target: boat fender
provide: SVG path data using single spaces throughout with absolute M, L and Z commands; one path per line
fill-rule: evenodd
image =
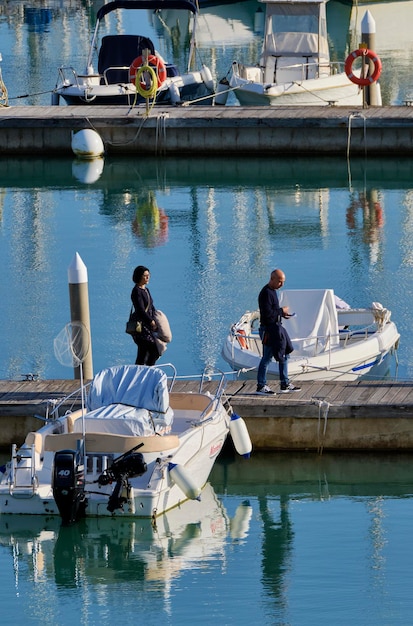
M 170 476 L 173 481 L 182 491 L 188 499 L 200 500 L 201 488 L 197 486 L 190 476 L 186 469 L 181 465 L 169 463 L 168 468 Z
M 150 67 L 155 71 L 157 79 L 157 88 L 159 88 L 165 81 L 167 77 L 167 73 L 165 65 L 163 59 L 158 56 L 154 55 L 148 55 L 148 60 L 147 64 L 144 60 L 143 56 L 140 56 L 134 59 L 131 64 L 129 70 L 129 82 L 135 84 L 137 74 L 139 69 L 147 65 Z M 145 88 L 146 84 L 141 82 L 142 87 Z
M 246 424 L 242 417 L 234 413 L 233 413 L 229 424 L 229 428 L 236 452 L 245 458 L 249 458 L 252 450 L 252 445 L 251 441 Z
M 171 104 L 179 104 L 181 101 L 180 92 L 178 87 L 176 83 L 172 82 L 171 83 L 168 90 L 170 98 Z
M 360 86 L 368 86 L 377 81 L 381 75 L 382 65 L 380 58 L 376 54 L 376 53 L 366 48 L 359 48 L 351 53 L 347 58 L 345 62 L 345 72 L 350 81 Z M 353 72 L 352 67 L 355 59 L 362 56 L 365 57 L 373 62 L 374 66 L 374 70 L 372 74 L 366 77 L 356 76 Z
M 217 86 L 217 91 L 215 97 L 215 104 L 219 106 L 225 106 L 227 101 L 230 86 L 227 77 L 223 77 L 219 82 Z
M 201 77 L 203 81 L 206 86 L 210 91 L 214 91 L 214 82 L 211 71 L 210 70 L 206 65 L 202 65 L 202 67 L 200 71 Z

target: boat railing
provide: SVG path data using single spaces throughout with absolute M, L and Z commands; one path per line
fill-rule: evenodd
M 102 75 L 97 73 L 95 74 L 79 74 L 73 66 L 62 66 L 58 68 L 58 80 L 56 86 L 58 88 L 70 87 L 74 85 L 80 89 L 89 86 L 99 84 L 102 77 Z
M 360 341 L 367 340 L 369 336 L 376 332 L 377 328 L 375 322 L 362 327 L 352 328 L 345 328 L 340 329 L 339 333 L 330 333 L 326 335 L 318 335 L 303 337 L 291 337 L 294 348 L 294 356 L 300 356 L 313 357 L 319 354 L 330 352 L 340 343 L 342 347 L 346 347 L 354 340 Z M 232 332 L 233 342 L 236 341 L 243 350 L 248 350 L 254 353 L 262 354 L 262 342 L 258 332 L 247 334 L 240 329 L 233 328 Z

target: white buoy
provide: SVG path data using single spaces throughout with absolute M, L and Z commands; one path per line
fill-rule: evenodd
M 80 182 L 86 184 L 91 184 L 97 181 L 100 177 L 103 171 L 104 165 L 104 159 L 100 157 L 98 158 L 90 159 L 86 161 L 83 159 L 77 159 L 73 161 L 72 166 L 72 175 Z
M 201 488 L 196 485 L 183 466 L 173 463 L 169 463 L 168 468 L 170 476 L 173 481 L 183 492 L 187 498 L 195 500 L 200 500 Z
M 248 431 L 247 427 L 244 420 L 239 416 L 237 414 L 233 413 L 229 424 L 229 428 L 236 451 L 245 458 L 249 458 L 252 450 L 252 445 Z
M 74 153 L 78 158 L 87 159 L 92 159 L 97 157 L 101 157 L 104 153 L 104 147 L 103 142 L 99 134 L 95 131 L 91 129 L 83 129 L 72 134 L 72 139 L 71 146 Z

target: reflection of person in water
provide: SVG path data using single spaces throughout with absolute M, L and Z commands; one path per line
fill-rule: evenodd
M 285 577 L 288 566 L 292 548 L 293 536 L 292 526 L 289 515 L 288 506 L 288 496 L 280 495 L 280 517 L 278 523 L 273 519 L 273 515 L 269 505 L 267 497 L 263 496 L 259 497 L 259 505 L 261 517 L 263 525 L 262 562 L 263 584 L 284 608 L 285 602 L 284 596 Z

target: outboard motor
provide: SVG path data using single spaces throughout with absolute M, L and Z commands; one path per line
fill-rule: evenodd
M 81 459 L 79 452 L 74 450 L 62 450 L 55 453 L 52 483 L 53 495 L 60 514 L 62 519 L 62 525 L 67 526 L 73 524 L 85 515 L 86 501 L 84 486 L 84 465 Z
M 107 509 L 112 513 L 117 509 L 123 510 L 123 506 L 127 499 L 122 493 L 125 490 L 127 494 L 129 487 L 128 478 L 140 476 L 144 474 L 147 470 L 147 465 L 142 454 L 133 451 L 143 444 L 141 444 L 117 458 L 105 472 L 99 476 L 98 483 L 101 485 L 107 485 L 116 481 L 116 484 L 112 493 L 109 498 Z

